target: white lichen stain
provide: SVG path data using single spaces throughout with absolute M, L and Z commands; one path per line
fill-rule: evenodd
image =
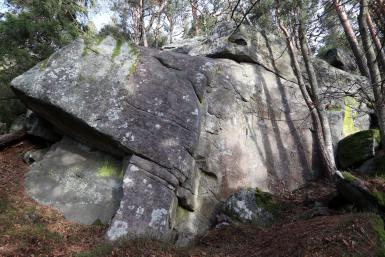
M 157 124 L 155 126 L 156 129 L 160 129 L 161 127 L 161 125 Z
M 136 172 L 134 171 L 139 171 L 139 168 L 137 166 L 133 165 L 131 165 L 130 170 L 131 171 Z
M 190 113 L 193 114 L 191 115 L 198 116 L 199 113 L 197 107 L 194 111 L 195 112 Z
M 246 207 L 246 203 L 245 202 L 241 200 L 236 202 L 236 206 L 234 207 L 234 211 L 242 218 L 246 220 L 252 220 L 253 214 L 253 212 Z
M 151 220 L 149 224 L 149 226 L 155 229 L 159 229 L 158 230 L 162 227 L 166 226 L 166 218 L 168 214 L 168 212 L 166 209 L 162 208 L 160 209 L 156 209 L 152 211 L 151 216 Z
M 128 225 L 126 222 L 117 220 L 118 221 L 114 221 L 110 227 L 107 233 L 108 238 L 113 241 L 118 239 L 123 236 L 125 236 L 128 232 Z
M 134 185 L 134 181 L 129 177 L 125 177 L 123 181 L 125 185 L 125 186 L 130 187 Z
M 144 208 L 140 206 L 139 206 L 136 211 L 136 218 L 140 218 L 143 214 L 144 212 Z

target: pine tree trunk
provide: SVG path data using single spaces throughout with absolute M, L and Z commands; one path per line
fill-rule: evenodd
M 360 7 L 359 24 L 362 41 L 366 55 L 367 60 L 367 64 L 370 74 L 370 83 L 373 89 L 375 100 L 375 105 L 381 133 L 382 137 L 382 144 L 385 145 L 385 105 L 384 98 L 385 94 L 381 79 L 380 71 L 373 46 L 368 30 L 367 18 L 368 12 L 368 0 L 360 0 Z
M 314 128 L 316 135 L 317 142 L 320 150 L 321 159 L 325 167 L 325 174 L 328 178 L 332 179 L 337 172 L 335 165 L 334 158 L 331 160 L 328 148 L 325 144 L 321 121 L 320 116 L 312 100 L 308 94 L 307 90 L 295 52 L 294 46 L 289 33 L 285 26 L 281 22 L 279 18 L 279 0 L 276 0 L 277 4 L 277 19 L 278 25 L 281 30 L 285 36 L 287 44 L 287 46 L 293 66 L 294 72 L 297 78 L 299 87 L 306 104 L 311 116 Z
M 327 160 L 324 161 L 327 171 L 328 177 L 332 177 L 335 173 L 337 169 L 335 162 L 333 145 L 331 132 L 329 122 L 323 101 L 320 99 L 319 86 L 317 76 L 312 63 L 310 59 L 310 55 L 306 35 L 302 18 L 300 18 L 298 33 L 301 52 L 303 57 L 311 88 L 313 97 L 313 103 L 319 117 L 323 138 L 320 143 L 322 148 L 325 148 L 322 150 L 327 152 L 325 153 Z
M 347 15 L 340 1 L 341 0 L 333 0 L 333 3 L 340 20 L 341 23 L 344 29 L 345 34 L 355 58 L 356 62 L 361 74 L 366 77 L 369 77 L 369 72 L 366 63 L 366 59 L 364 55 L 359 46 L 358 41 L 352 27 L 350 23 Z
M 371 36 L 376 48 L 376 54 L 379 61 L 381 65 L 383 72 L 385 69 L 385 55 L 384 50 L 381 43 L 376 30 L 375 26 L 372 21 L 371 17 L 369 13 L 367 13 L 366 19 L 367 23 Z M 381 73 L 383 80 L 385 77 L 382 71 L 382 74 Z

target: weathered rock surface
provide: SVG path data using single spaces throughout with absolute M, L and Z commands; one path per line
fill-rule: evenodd
M 87 45 L 79 39 L 50 57 L 43 71 L 39 65 L 12 81 L 15 92 L 31 109 L 61 132 L 84 144 L 109 153 L 124 160 L 124 170 L 123 197 L 118 211 L 112 221 L 106 237 L 113 240 L 123 236 L 133 237 L 147 235 L 166 240 L 172 239 L 181 245 L 187 244 L 198 234 L 203 234 L 215 218 L 215 212 L 220 201 L 224 201 L 242 188 L 257 188 L 272 192 L 284 188 L 295 189 L 308 179 L 315 177 L 319 168 L 317 150 L 311 130 L 312 126 L 292 69 L 284 41 L 278 37 L 242 26 L 238 32 L 229 35 L 219 30 L 214 39 L 197 40 L 176 50 L 187 54 L 133 47 L 129 42 L 121 44 L 109 36 L 99 43 Z M 362 81 L 361 77 L 354 77 L 340 70 L 339 76 L 347 79 L 341 81 Z M 336 70 L 323 61 L 320 69 L 331 76 Z M 333 88 L 334 77 L 321 79 Z
M 119 205 L 122 194 L 121 162 L 105 154 L 92 150 L 69 139 L 66 138 L 53 146 L 45 155 L 43 160 L 33 163 L 25 179 L 25 186 L 27 194 L 42 204 L 49 205 L 61 211 L 67 219 L 84 224 L 91 224 L 100 221 L 107 224 L 114 215 Z
M 340 141 L 338 145 L 337 153 L 337 157 L 338 163 L 341 169 L 345 169 L 355 167 L 357 167 L 365 161 L 370 159 L 375 156 L 375 151 L 379 146 L 381 140 L 379 131 L 372 129 L 358 132 L 347 137 Z
M 221 214 L 227 215 L 231 220 L 239 221 L 245 223 L 251 223 L 256 224 L 262 226 L 267 226 L 273 223 L 274 218 L 278 211 L 278 204 L 273 200 L 272 196 L 268 193 L 259 191 L 258 189 L 242 189 L 229 197 L 223 205 L 221 209 Z

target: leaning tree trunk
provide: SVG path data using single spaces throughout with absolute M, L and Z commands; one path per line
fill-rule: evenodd
M 192 11 L 192 17 L 193 21 L 194 29 L 195 36 L 198 36 L 200 34 L 200 30 L 198 14 L 198 0 L 190 0 Z
M 367 15 L 366 19 L 367 23 L 370 33 L 372 39 L 376 48 L 376 51 L 377 57 L 381 65 L 382 71 L 381 75 L 383 81 L 385 78 L 385 73 L 384 75 L 385 67 L 385 55 L 384 50 L 381 43 L 376 29 L 374 23 L 373 23 L 369 12 Z
M 384 100 L 385 94 L 383 83 L 381 80 L 381 76 L 375 52 L 373 47 L 373 43 L 370 38 L 368 30 L 367 18 L 368 12 L 368 0 L 360 0 L 360 7 L 359 24 L 362 41 L 366 55 L 367 60 L 367 64 L 370 74 L 370 83 L 372 87 L 374 95 L 375 101 L 375 105 L 382 137 L 382 144 L 385 145 L 385 104 Z
M 295 54 L 294 46 L 289 33 L 285 26 L 281 22 L 279 18 L 279 0 L 276 0 L 277 6 L 277 19 L 278 25 L 281 30 L 285 36 L 287 44 L 287 46 L 293 66 L 294 72 L 297 78 L 299 87 L 303 97 L 311 116 L 317 140 L 318 146 L 320 150 L 321 159 L 325 167 L 325 175 L 329 178 L 333 178 L 337 174 L 341 175 L 336 169 L 334 159 L 335 158 L 331 159 L 328 148 L 325 144 L 321 120 L 318 112 L 312 100 L 308 94 L 307 90 L 296 55 Z
M 303 57 L 311 88 L 314 107 L 318 114 L 321 128 L 323 136 L 323 139 L 320 143 L 326 152 L 327 158 L 324 162 L 326 166 L 327 172 L 328 177 L 332 177 L 335 173 L 337 169 L 335 160 L 334 156 L 334 152 L 331 132 L 329 122 L 325 108 L 325 104 L 323 102 L 320 98 L 318 79 L 311 60 L 305 31 L 303 18 L 300 13 L 301 17 L 299 23 L 299 27 L 298 31 L 300 47 L 301 51 Z
M 361 74 L 366 77 L 369 77 L 369 72 L 366 63 L 366 59 L 364 55 L 359 46 L 359 44 L 353 29 L 351 25 L 347 15 L 342 4 L 341 4 L 340 0 L 333 0 L 333 3 L 339 18 L 344 30 L 347 39 L 353 53 L 355 57 L 356 62 Z

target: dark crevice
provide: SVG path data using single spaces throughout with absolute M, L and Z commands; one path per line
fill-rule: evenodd
M 228 52 L 223 52 L 219 53 L 206 55 L 208 57 L 214 59 L 227 59 L 232 60 L 238 63 L 242 63 L 255 64 L 260 66 L 270 72 L 283 79 L 287 81 L 298 85 L 297 81 L 294 81 L 287 78 L 278 73 L 259 62 L 252 59 L 250 56 L 241 54 L 235 54 Z

